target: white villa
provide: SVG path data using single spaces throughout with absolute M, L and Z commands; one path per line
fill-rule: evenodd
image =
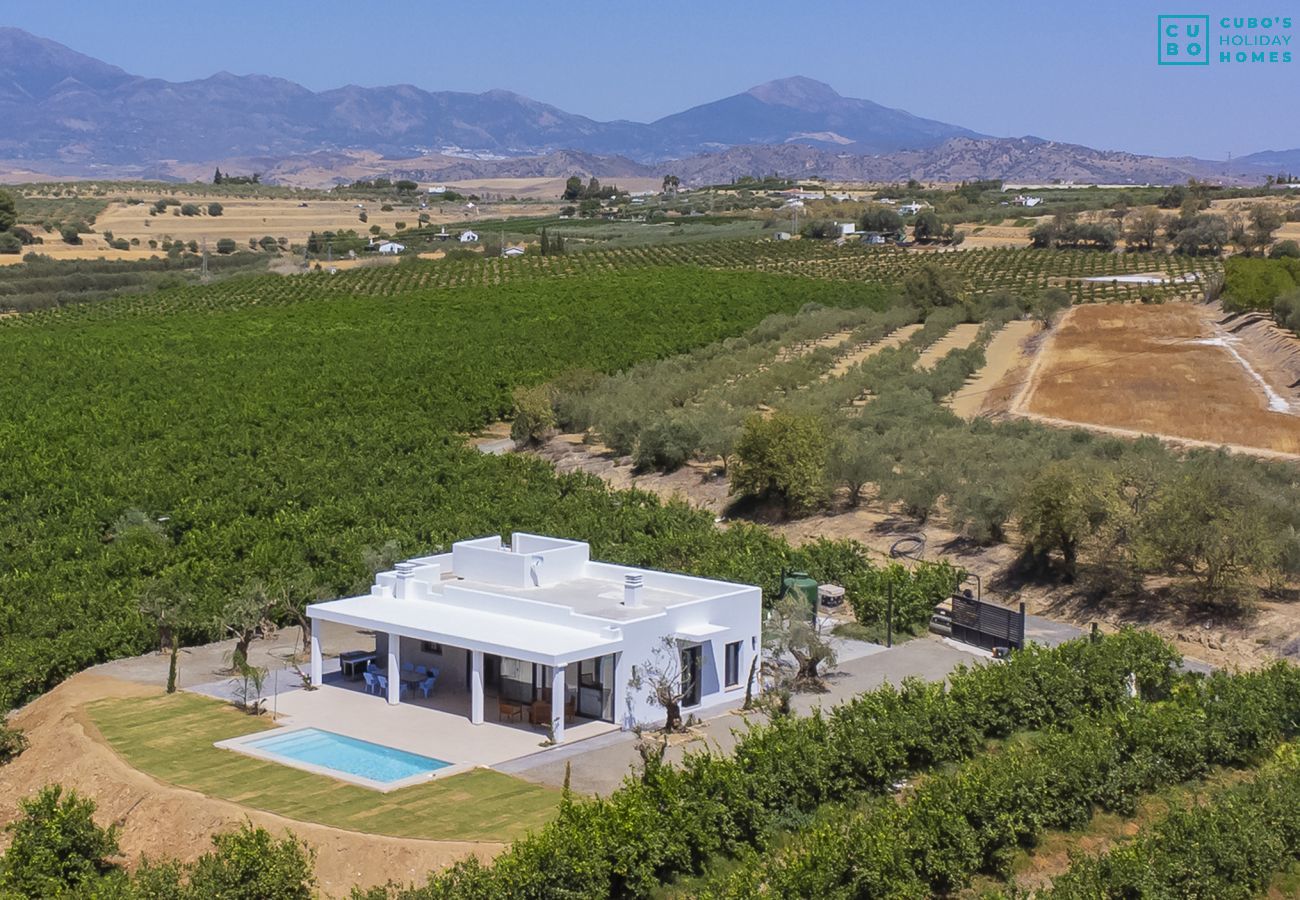
M 339 656 L 346 665 L 368 664 L 367 683 L 384 676 L 387 704 L 397 705 L 408 695 L 418 696 L 416 679 L 436 678 L 435 691 L 467 692 L 469 722 L 482 726 L 486 704 L 494 705 L 489 721 L 527 723 L 548 730 L 557 743 L 564 739 L 565 725 L 583 720 L 626 726 L 663 722 L 664 710 L 652 704 L 648 684 L 634 689 L 631 684 L 651 662 L 682 668 L 683 715 L 741 701 L 760 651 L 761 591 L 758 587 L 593 561 L 585 542 L 515 532 L 508 545 L 496 536 L 456 542 L 449 553 L 412 559 L 376 576 L 368 594 L 309 605 L 311 623 L 311 681 L 323 684 L 322 623 L 334 623 L 375 633 L 375 648 Z
M 460 234 L 458 240 L 463 243 L 478 242 L 479 236 L 472 230 L 466 230 Z
M 399 254 L 406 249 L 405 245 L 397 242 L 387 241 L 378 245 L 377 249 L 380 254 L 389 255 Z

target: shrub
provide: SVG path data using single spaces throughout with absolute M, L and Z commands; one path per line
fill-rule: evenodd
M 10 726 L 0 718 L 0 766 L 15 758 L 27 748 L 27 739 L 21 730 Z
M 49 785 L 34 797 L 21 802 L 21 816 L 5 828 L 12 837 L 12 843 L 0 861 L 0 887 L 19 896 L 37 898 L 61 896 L 88 888 L 115 867 L 109 859 L 118 853 L 117 829 L 113 827 L 103 829 L 93 822 L 94 802 L 69 791 L 65 798 L 61 785 Z
M 224 210 L 222 204 L 218 202 L 213 202 L 208 204 L 207 211 L 209 216 L 213 216 L 214 217 L 222 215 Z
M 216 243 L 216 249 L 218 253 L 224 255 L 234 253 L 237 248 L 237 244 L 233 239 L 227 238 L 221 238 Z
M 512 394 L 515 408 L 510 437 L 520 446 L 539 443 L 555 428 L 556 420 L 552 404 L 553 400 L 553 391 L 548 385 L 515 388 Z
M 1279 242 L 1269 251 L 1269 258 L 1274 259 L 1280 259 L 1284 258 L 1293 259 L 1300 259 L 1300 245 L 1297 241 L 1288 239 Z
M 814 416 L 779 412 L 767 417 L 756 415 L 747 420 L 735 448 L 735 460 L 731 481 L 731 493 L 738 496 L 777 500 L 787 514 L 801 514 L 812 510 L 822 503 L 826 495 L 827 441 L 823 420 Z
M 186 203 L 181 205 L 180 209 L 181 215 L 189 217 L 198 216 L 201 214 L 201 209 L 197 204 L 191 203 Z
M 190 870 L 189 894 L 197 898 L 221 898 L 225 900 L 310 900 L 316 880 L 313 873 L 314 851 L 289 834 L 279 841 L 264 829 L 246 824 L 237 831 L 214 835 L 215 849 L 194 862 Z

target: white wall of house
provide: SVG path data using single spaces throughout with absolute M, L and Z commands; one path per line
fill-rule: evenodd
M 762 600 L 759 587 L 593 561 L 587 543 L 516 532 L 508 545 L 495 536 L 457 542 L 450 552 L 399 563 L 393 571 L 379 573 L 368 595 L 315 604 L 308 610 L 314 621 L 330 621 L 374 631 L 380 660 L 389 659 L 390 635 L 401 635 L 398 662 L 439 668 L 439 685 L 446 690 L 464 691 L 473 651 L 547 667 L 540 700 L 564 695 L 564 684 L 575 689 L 581 661 L 613 656 L 613 671 L 602 685 L 612 697 L 613 722 L 626 726 L 662 723 L 666 712 L 654 704 L 648 680 L 632 689 L 633 673 L 653 664 L 678 671 L 677 655 L 686 648 L 700 647 L 699 701 L 682 704 L 684 714 L 741 702 L 760 643 Z M 730 646 L 734 665 L 731 679 L 726 668 Z M 441 643 L 441 653 L 434 652 L 425 642 Z

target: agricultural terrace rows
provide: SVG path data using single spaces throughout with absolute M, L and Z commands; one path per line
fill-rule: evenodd
M 184 599 L 181 632 L 186 641 L 216 638 L 228 603 L 264 585 L 292 603 L 356 592 L 368 582 L 367 553 L 394 543 L 403 554 L 426 552 L 465 536 L 524 529 L 583 537 L 606 558 L 773 585 L 791 559 L 820 572 L 818 562 L 758 529 L 715 530 L 711 517 L 640 494 L 612 492 L 588 476 L 557 477 L 548 465 L 522 457 L 487 457 L 466 448 L 460 436 L 510 412 L 512 390 L 574 370 L 617 371 L 646 358 L 667 357 L 735 334 L 773 312 L 793 312 L 810 302 L 855 308 L 880 302 L 880 288 L 769 275 L 675 268 L 413 295 L 408 303 L 372 297 L 339 297 L 332 303 L 230 306 L 225 285 L 161 292 L 148 302 L 131 296 L 40 317 L 42 328 L 0 328 L 0 635 L 0 708 L 10 708 L 89 663 L 145 651 L 157 635 L 138 607 L 147 591 Z M 863 553 L 846 573 L 870 569 Z M 295 282 L 264 278 L 250 283 L 270 287 Z
M 982 349 L 1013 313 L 1009 309 L 990 311 L 987 325 L 961 324 L 969 311 L 956 308 L 933 310 L 921 326 L 914 325 L 921 313 L 908 305 L 855 311 L 852 331 L 838 340 L 824 340 L 807 352 L 793 356 L 779 351 L 810 331 L 832 332 L 831 338 L 840 338 L 837 326 L 850 322 L 844 311 L 806 309 L 793 318 L 771 319 L 740 337 L 680 357 L 644 363 L 597 383 L 560 389 L 555 405 L 560 426 L 577 432 L 593 428 L 616 453 L 633 456 L 640 466 L 674 468 L 694 455 L 728 458 L 747 418 L 762 408 L 785 408 L 795 412 L 846 413 L 885 384 L 904 379 L 925 387 L 936 400 L 954 391 L 982 364 Z M 964 346 L 950 346 L 942 339 L 962 328 L 975 329 L 961 336 Z M 782 328 L 783 338 L 767 337 Z
M 269 305 L 340 296 L 387 297 L 446 288 L 495 285 L 561 277 L 582 277 L 610 272 L 684 265 L 715 269 L 771 272 L 832 281 L 898 284 L 922 265 L 935 265 L 956 272 L 975 296 L 1003 289 L 1029 295 L 1051 286 L 1067 290 L 1075 303 L 1174 299 L 1202 294 L 1198 284 L 1145 285 L 1080 280 L 1084 278 L 1160 272 L 1172 278 L 1194 271 L 1208 278 L 1219 274 L 1223 265 L 1215 260 L 1169 255 L 1119 254 L 1082 250 L 983 250 L 940 252 L 906 251 L 808 241 L 782 242 L 720 241 L 685 245 L 597 250 L 560 256 L 529 255 L 515 259 L 483 258 L 473 260 L 409 261 L 397 266 L 232 280 L 202 288 L 180 288 L 138 301 L 141 310 L 184 308 L 190 305 L 211 306 Z M 23 318 L 24 322 L 39 321 L 47 313 Z
M 1029 648 L 1004 665 L 988 664 L 954 672 L 947 684 L 913 682 L 858 695 L 829 712 L 808 717 L 778 716 L 741 734 L 732 755 L 693 751 L 677 767 L 653 758 L 609 798 L 576 799 L 564 805 L 559 818 L 487 865 L 469 859 L 432 878 L 426 887 L 395 893 L 402 900 L 484 900 L 501 896 L 625 898 L 701 895 L 693 881 L 709 872 L 721 873 L 704 884 L 704 895 L 796 897 L 927 897 L 959 887 L 978 871 L 998 872 L 1017 845 L 1032 842 L 1045 826 L 1086 823 L 1094 803 L 1127 813 L 1138 797 L 1164 784 L 1204 776 L 1213 765 L 1251 766 L 1296 733 L 1300 712 L 1300 671 L 1283 664 L 1261 673 L 1202 677 L 1175 673 L 1170 649 L 1150 635 L 1128 632 L 1093 642 L 1076 641 L 1051 650 Z M 919 783 L 893 798 L 899 781 Z M 1130 672 L 1136 677 L 1137 698 L 1128 694 Z M 375 891 L 368 900 L 394 896 L 392 891 Z
M 1009 744 L 998 753 L 976 755 L 953 770 L 936 773 L 896 800 L 885 797 L 856 807 L 829 809 L 767 854 L 754 854 L 697 895 L 713 900 L 750 898 L 766 892 L 774 896 L 827 898 L 944 896 L 964 888 L 977 873 L 1006 878 L 1016 849 L 1037 844 L 1046 828 L 1077 829 L 1088 822 L 1096 808 L 1131 817 L 1143 794 L 1209 775 L 1215 766 L 1252 767 L 1264 763 L 1275 749 L 1300 734 L 1300 670 L 1280 662 L 1264 672 L 1185 679 L 1174 693 L 1061 720 L 1043 733 Z M 1283 868 L 1288 857 L 1274 858 L 1273 867 Z M 1103 891 L 1089 896 L 1116 896 Z M 1300 841 L 1292 838 L 1293 854 Z

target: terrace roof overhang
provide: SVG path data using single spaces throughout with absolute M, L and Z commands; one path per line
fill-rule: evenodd
M 496 612 L 424 599 L 360 596 L 309 605 L 307 615 L 315 620 L 393 634 L 551 666 L 559 666 L 619 651 L 623 643 L 622 630 L 614 624 L 594 631 Z

